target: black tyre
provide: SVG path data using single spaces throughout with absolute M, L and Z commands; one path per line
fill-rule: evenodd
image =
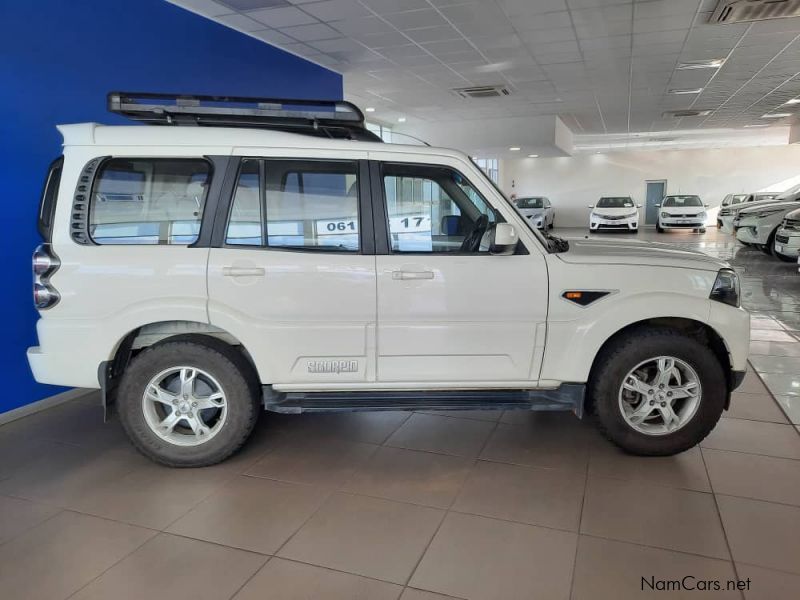
M 134 446 L 152 460 L 171 467 L 198 467 L 211 465 L 223 461 L 239 449 L 251 434 L 260 411 L 257 379 L 251 366 L 237 350 L 214 338 L 194 336 L 190 338 L 174 338 L 147 348 L 132 360 L 122 378 L 117 397 L 117 402 L 121 423 Z
M 719 420 L 725 405 L 727 384 L 722 366 L 711 349 L 683 333 L 665 328 L 649 328 L 639 330 L 619 338 L 606 348 L 598 358 L 589 383 L 589 391 L 600 429 L 609 440 L 626 451 L 636 455 L 658 456 L 673 455 L 693 447 L 706 437 Z
M 656 231 L 659 233 L 663 233 L 665 232 L 664 228 L 662 228 L 657 222 L 656 227 Z
M 775 251 L 773 245 L 773 255 L 783 262 L 795 263 L 799 260 L 795 257 L 793 257 L 782 254 Z
M 717 221 L 716 225 L 719 230 L 722 226 L 723 225 L 721 220 L 717 220 Z
M 777 229 L 771 233 L 768 238 L 766 243 L 759 248 L 766 254 L 772 256 L 774 252 L 774 248 L 775 238 L 777 231 Z

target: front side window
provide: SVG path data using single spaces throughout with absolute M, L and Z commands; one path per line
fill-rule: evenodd
M 666 197 L 662 207 L 698 207 L 703 206 L 701 199 L 697 196 L 693 195 L 691 196 L 670 196 Z
M 359 199 L 357 162 L 348 161 L 315 161 L 243 159 L 229 217 L 226 238 L 226 245 L 245 245 L 277 248 L 359 252 Z
M 491 226 L 502 219 L 473 186 L 459 173 L 448 168 L 417 165 L 388 164 L 383 166 L 383 180 L 387 209 L 388 225 L 392 251 L 398 253 L 408 252 L 463 253 L 488 252 L 488 246 L 483 238 Z
M 136 244 L 189 245 L 197 240 L 211 172 L 211 166 L 205 159 L 127 158 L 112 158 L 101 165 L 93 186 L 89 214 L 89 235 L 96 244 Z

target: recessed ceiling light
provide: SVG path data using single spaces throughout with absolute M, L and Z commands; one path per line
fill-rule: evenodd
M 516 152 L 516 151 L 520 151 L 522 149 L 519 147 L 509 147 L 509 151 Z
M 786 102 L 785 105 L 791 105 L 800 104 L 800 98 L 795 98 Z
M 765 114 L 760 118 L 783 118 L 792 116 L 792 113 L 784 112 L 782 113 L 771 113 Z
M 537 158 L 540 156 L 537 154 L 529 154 L 528 157 L 531 158 Z
M 695 69 L 720 68 L 724 63 L 726 59 L 712 59 L 708 60 L 687 61 L 678 64 L 676 68 L 678 70 L 691 70 Z
M 365 110 L 367 112 L 375 112 L 376 109 L 373 107 L 366 107 Z
M 404 117 L 400 117 L 396 120 L 400 123 L 402 123 L 406 122 L 406 118 Z
M 690 89 L 670 89 L 667 93 L 674 95 L 686 95 L 697 94 L 702 92 L 704 88 L 694 88 Z

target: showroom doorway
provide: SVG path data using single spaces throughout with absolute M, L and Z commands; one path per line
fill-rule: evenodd
M 646 185 L 645 223 L 652 226 L 656 224 L 658 216 L 658 209 L 656 205 L 660 203 L 664 197 L 666 190 L 667 180 L 647 180 Z

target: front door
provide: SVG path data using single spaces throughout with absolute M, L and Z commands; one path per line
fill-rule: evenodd
M 360 169 L 366 169 L 366 161 L 348 160 L 334 161 L 267 159 L 242 159 L 221 246 L 211 249 L 208 268 L 209 322 L 236 337 L 250 353 L 265 384 L 300 384 L 313 388 L 313 384 L 350 384 L 374 381 L 376 306 L 375 260 L 371 238 L 371 212 Z
M 379 180 L 385 202 L 376 213 L 385 211 L 385 222 L 388 229 L 388 253 L 376 256 L 378 299 L 378 345 L 377 378 L 380 383 L 410 386 L 493 387 L 531 384 L 538 376 L 545 336 L 548 288 L 545 260 L 538 248 L 526 249 L 521 244 L 516 255 L 491 255 L 482 227 L 489 231 L 495 223 L 504 220 L 500 211 L 491 206 L 480 191 L 456 170 L 449 167 L 385 162 L 372 172 Z M 376 218 L 376 238 L 380 235 Z
M 646 205 L 645 224 L 655 225 L 658 218 L 658 208 L 656 205 L 660 204 L 666 194 L 666 186 L 667 182 L 663 180 L 656 181 L 646 181 Z

